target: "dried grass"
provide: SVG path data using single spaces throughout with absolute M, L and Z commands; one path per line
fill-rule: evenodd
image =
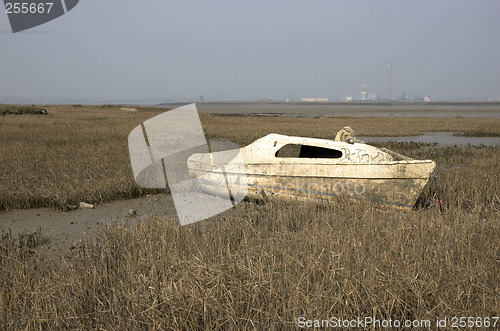
M 380 319 L 431 319 L 456 316 L 500 316 L 500 236 L 499 147 L 435 147 L 422 144 L 381 144 L 411 157 L 436 159 L 440 188 L 445 204 L 444 214 L 433 208 L 414 211 L 383 209 L 370 203 L 340 200 L 328 204 L 316 203 L 249 200 L 222 214 L 192 226 L 180 227 L 174 219 L 153 217 L 139 223 L 110 225 L 95 238 L 90 238 L 70 255 L 54 261 L 36 252 L 36 246 L 44 241 L 37 235 L 24 234 L 25 240 L 15 240 L 8 231 L 0 236 L 0 324 L 3 329 L 273 329 L 296 328 L 298 318 L 326 319 L 332 316 L 346 318 L 373 316 Z M 126 147 L 126 136 L 131 129 L 155 112 L 140 111 L 135 113 L 78 107 L 78 110 L 49 109 L 48 123 L 41 118 L 1 118 L 2 156 L 9 161 L 1 163 L 2 184 L 7 183 L 9 191 L 2 190 L 2 206 L 36 206 L 44 203 L 56 205 L 84 197 L 89 202 L 138 194 L 133 185 Z M 211 137 L 246 142 L 268 131 L 322 137 L 347 124 L 354 126 L 360 134 L 376 134 L 383 122 L 379 119 L 358 119 L 353 124 L 343 119 L 335 119 L 335 127 L 325 120 L 237 118 L 202 115 L 204 127 Z M 449 119 L 435 129 L 456 128 L 466 124 Z M 433 127 L 434 121 L 423 120 L 417 129 L 426 131 Z M 489 122 L 469 119 L 471 127 L 487 127 Z M 413 135 L 414 123 L 405 132 Z M 46 200 L 34 198 L 44 194 Z M 71 179 L 74 172 L 80 179 Z

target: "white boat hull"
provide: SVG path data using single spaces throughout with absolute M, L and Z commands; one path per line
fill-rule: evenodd
M 188 168 L 206 192 L 217 195 L 227 195 L 228 190 L 233 194 L 251 197 L 271 197 L 307 200 L 331 200 L 343 196 L 358 200 L 368 200 L 400 207 L 413 207 L 435 167 L 435 162 L 431 160 L 415 160 L 393 161 L 391 156 L 369 145 L 355 144 L 358 151 L 342 153 L 343 157 L 335 159 L 325 158 L 282 158 L 274 156 L 276 151 L 293 137 L 270 135 L 263 138 L 264 142 L 285 139 L 284 143 L 274 143 L 267 155 L 264 148 L 255 143 L 241 149 L 243 164 L 232 165 L 227 162 L 224 152 L 213 153 L 208 155 L 193 155 L 188 162 Z M 370 152 L 382 161 L 373 161 L 373 157 L 359 158 L 353 161 L 353 155 L 365 155 Z M 352 147 L 338 142 L 336 148 L 340 149 Z M 313 140 L 309 143 L 319 144 L 324 140 Z M 351 159 L 346 159 L 344 155 L 349 155 Z M 234 155 L 236 151 L 229 151 Z M 330 144 L 329 140 L 324 144 Z
M 229 186 L 233 192 L 247 190 L 247 197 L 253 197 L 272 196 L 280 198 L 292 198 L 314 200 L 331 200 L 343 196 L 359 200 L 366 199 L 371 201 L 403 207 L 413 207 L 418 197 L 422 191 L 435 167 L 435 163 L 431 161 L 423 161 L 419 163 L 405 163 L 370 165 L 361 166 L 356 169 L 344 169 L 340 171 L 334 166 L 327 167 L 318 165 L 321 169 L 316 169 L 319 173 L 330 172 L 324 176 L 316 176 L 300 175 L 300 168 L 290 174 L 273 174 L 270 166 L 265 167 L 272 174 L 266 174 L 261 171 L 257 173 L 248 173 L 242 174 L 228 173 L 229 176 L 241 180 L 233 180 Z M 214 172 L 191 169 L 192 173 L 197 177 L 206 192 L 220 196 L 227 195 L 228 186 L 220 172 Z M 380 168 L 386 169 L 384 173 Z

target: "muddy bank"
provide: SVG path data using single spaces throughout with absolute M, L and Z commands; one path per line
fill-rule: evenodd
M 43 208 L 5 211 L 0 212 L 0 232 L 11 230 L 15 238 L 20 233 L 29 234 L 41 229 L 41 236 L 48 241 L 36 249 L 55 257 L 68 254 L 75 247 L 88 235 L 94 234 L 108 222 L 133 222 L 153 215 L 166 216 L 176 216 L 172 198 L 170 194 L 159 194 L 135 199 L 114 201 L 100 205 L 96 205 L 94 209 L 83 208 L 68 212 L 64 212 L 49 208 Z

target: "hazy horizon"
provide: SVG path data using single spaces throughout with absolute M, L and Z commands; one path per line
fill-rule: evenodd
M 369 86 L 367 91 L 385 99 L 387 86 L 387 64 L 392 62 L 392 96 L 398 98 L 404 93 L 408 96 L 429 96 L 434 100 L 500 100 L 500 45 L 498 41 L 500 2 L 492 0 L 473 2 L 461 0 L 405 2 L 391 0 L 382 2 L 362 1 L 275 1 L 271 3 L 260 1 L 230 1 L 194 2 L 155 0 L 144 4 L 130 1 L 110 0 L 106 1 L 86 0 L 79 3 L 73 10 L 53 21 L 24 32 L 12 33 L 5 13 L 0 13 L 0 103 L 148 103 L 198 101 L 236 100 L 285 99 L 299 100 L 303 97 L 325 97 L 338 101 L 346 96 L 359 97 L 363 84 Z

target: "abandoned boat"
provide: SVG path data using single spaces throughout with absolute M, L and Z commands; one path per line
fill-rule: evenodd
M 188 167 L 190 174 L 196 177 L 203 190 L 212 194 L 227 196 L 228 191 L 233 196 L 239 196 L 239 200 L 246 195 L 250 197 L 262 196 L 320 200 L 328 200 L 344 195 L 354 199 L 365 199 L 401 207 L 413 207 L 435 167 L 435 162 L 431 160 L 413 160 L 386 149 L 381 149 L 362 143 L 351 143 L 320 139 L 289 136 L 277 134 L 269 134 L 240 149 L 234 150 L 191 155 L 188 160 Z

